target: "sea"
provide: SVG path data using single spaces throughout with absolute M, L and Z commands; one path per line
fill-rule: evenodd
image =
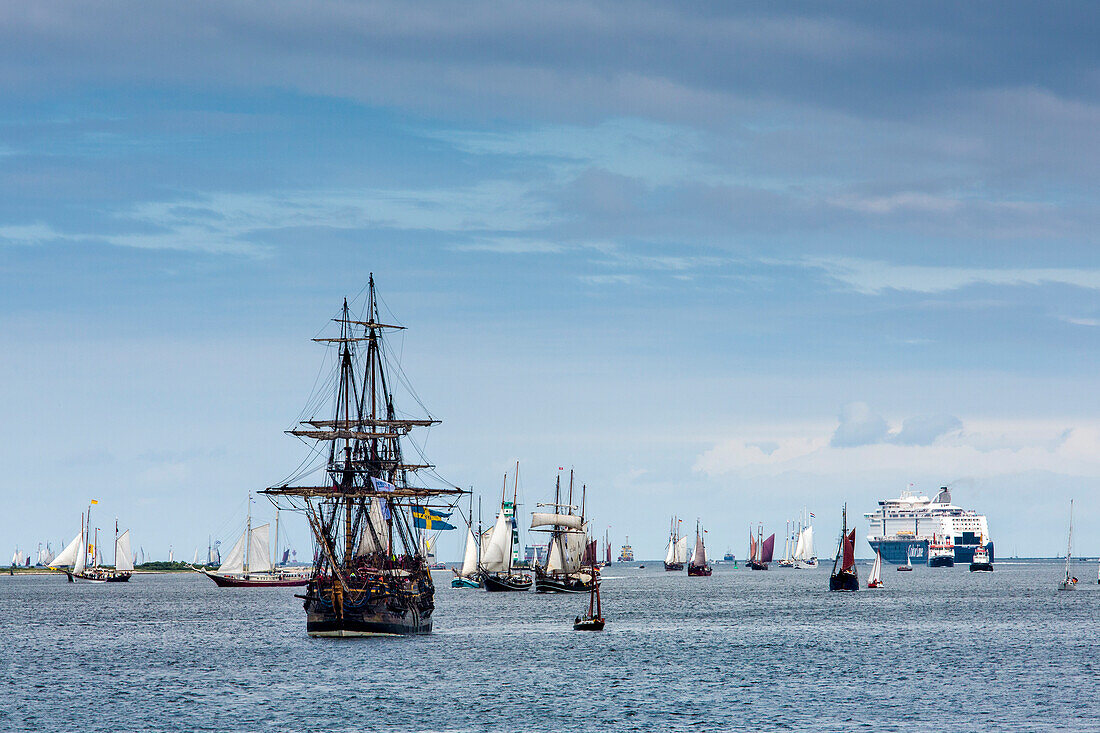
M 451 589 L 449 572 L 438 572 L 433 634 L 412 638 L 310 639 L 297 589 L 221 589 L 197 574 L 137 575 L 127 584 L 70 584 L 57 575 L 0 576 L 1 731 L 712 731 L 993 731 L 1100 730 L 1100 595 L 1095 562 L 1074 564 L 1081 585 L 1071 593 L 1056 590 L 1064 568 L 1059 562 L 1003 562 L 991 573 L 919 567 L 909 574 L 884 567 L 885 589 L 828 593 L 829 562 L 815 570 L 771 569 L 765 573 L 719 564 L 709 579 L 664 572 L 658 561 L 606 567 L 602 590 L 606 631 L 574 633 L 571 623 L 587 604 L 587 597 Z M 861 585 L 870 567 L 860 566 Z

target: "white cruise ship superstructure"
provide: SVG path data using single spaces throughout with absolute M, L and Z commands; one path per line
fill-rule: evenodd
M 908 558 L 918 562 L 927 562 L 932 535 L 949 539 L 954 546 L 956 563 L 970 563 L 976 547 L 985 546 L 992 562 L 994 551 L 985 516 L 952 504 L 948 487 L 942 487 L 934 499 L 905 490 L 899 498 L 880 501 L 877 511 L 864 514 L 870 525 L 868 541 L 872 549 L 880 553 L 885 561 L 896 564 L 905 564 Z

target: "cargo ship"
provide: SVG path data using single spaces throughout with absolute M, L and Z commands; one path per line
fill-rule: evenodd
M 994 555 L 994 545 L 990 538 L 985 515 L 953 505 L 949 488 L 942 486 L 934 499 L 905 490 L 899 498 L 880 501 L 878 510 L 864 514 L 871 528 L 867 538 L 873 551 L 881 553 L 884 561 L 894 564 L 904 564 L 908 561 L 925 563 L 929 560 L 930 546 L 937 536 L 954 547 L 954 563 L 970 563 L 977 548 L 984 547 L 992 563 Z

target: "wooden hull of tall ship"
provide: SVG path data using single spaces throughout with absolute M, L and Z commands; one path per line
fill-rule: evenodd
M 532 585 L 532 580 L 530 576 L 526 575 L 503 575 L 491 573 L 483 573 L 481 580 L 486 591 L 491 592 L 525 592 L 530 590 Z
M 124 582 L 128 582 L 132 573 L 124 571 L 120 572 L 110 571 L 99 573 L 74 573 L 67 570 L 68 582 L 107 583 Z
M 592 580 L 586 581 L 580 577 L 572 575 L 556 575 L 548 574 L 540 568 L 536 567 L 535 572 L 535 590 L 539 593 L 590 593 L 592 586 Z
M 299 575 L 270 574 L 254 574 L 238 576 L 223 575 L 204 570 L 202 572 L 214 582 L 218 587 L 298 587 L 307 585 L 309 581 L 308 577 L 303 577 Z
M 749 568 L 753 570 L 768 570 L 768 563 L 756 561 L 750 561 L 748 564 Z
M 332 602 L 331 584 L 327 583 L 319 586 L 312 582 L 303 603 L 307 616 L 307 635 L 315 637 L 345 638 L 349 637 L 398 636 L 430 634 L 432 630 L 432 613 L 434 609 L 434 591 L 429 575 L 421 584 L 421 593 L 409 588 L 402 595 L 394 595 L 381 588 L 362 587 L 353 589 L 359 598 L 358 603 L 346 596 L 338 609 Z
M 859 587 L 858 575 L 854 572 L 842 570 L 834 575 L 830 575 L 829 588 L 830 591 L 858 591 Z
M 684 563 L 672 563 L 664 562 L 664 570 L 672 572 L 678 572 L 683 571 L 684 567 Z
M 687 571 L 687 576 L 700 577 L 708 577 L 712 575 L 712 567 L 708 565 L 704 566 L 695 566 L 689 564 Z

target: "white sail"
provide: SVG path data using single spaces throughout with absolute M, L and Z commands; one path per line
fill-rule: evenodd
M 679 539 L 676 544 L 676 562 L 681 563 L 687 562 L 688 558 L 688 539 L 686 536 Z
M 245 552 L 248 535 L 246 530 L 240 537 L 229 552 L 224 561 L 219 567 L 217 572 L 221 574 L 236 574 L 243 573 L 244 567 Z
M 805 529 L 800 529 L 797 536 L 794 554 L 793 560 L 804 560 L 809 558 L 805 554 Z
M 568 515 L 536 512 L 532 514 L 532 521 L 531 528 L 546 526 L 554 526 L 565 527 L 571 529 L 582 529 L 582 517 L 575 515 Z
M 57 568 L 74 564 L 82 541 L 82 533 L 76 536 L 62 551 L 59 555 L 58 554 L 48 566 L 52 568 Z
M 477 572 L 478 546 L 475 536 L 471 529 L 468 529 L 465 552 L 460 573 L 464 577 L 469 577 Z
M 551 573 L 563 571 L 565 566 L 561 545 L 560 538 L 556 536 L 551 539 L 548 552 L 546 570 Z
M 377 552 L 389 555 L 389 539 L 386 521 L 383 515 L 379 499 L 372 499 L 368 513 L 370 527 L 364 519 L 361 527 L 359 540 L 355 555 L 361 557 Z M 370 531 L 373 526 L 373 535 Z
M 667 548 L 664 563 L 672 565 L 676 560 L 676 552 L 674 539 L 670 538 Z
M 115 549 L 115 569 L 121 571 L 134 571 L 133 557 L 130 544 L 129 534 L 129 530 L 125 530 L 116 540 Z
M 872 566 L 868 580 L 868 585 L 876 584 L 881 581 L 881 576 L 882 558 L 880 553 L 876 553 L 876 557 L 873 566 Z
M 77 552 L 74 564 L 72 570 L 75 573 L 81 573 L 85 570 L 87 554 L 87 544 L 82 531 L 81 536 L 81 541 L 77 549 Z
M 571 531 L 564 534 L 566 552 L 563 570 L 569 574 L 578 572 L 582 567 L 585 552 L 588 544 L 587 523 L 581 526 L 581 531 Z
M 511 549 L 512 541 L 511 522 L 501 509 L 492 531 L 491 538 L 487 546 L 482 547 L 482 569 L 488 572 L 509 572 L 511 563 Z
M 802 559 L 809 560 L 814 557 L 813 542 L 813 526 L 808 526 L 802 531 L 803 552 Z
M 272 569 L 270 544 L 270 524 L 264 524 L 252 529 L 249 545 L 248 569 L 250 573 L 270 571 Z

